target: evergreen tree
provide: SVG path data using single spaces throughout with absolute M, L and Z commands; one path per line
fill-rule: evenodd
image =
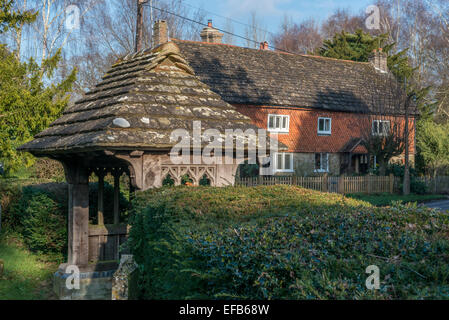
M 10 28 L 14 28 L 22 23 L 31 23 L 36 19 L 37 13 L 23 12 L 16 12 L 12 11 L 12 7 L 14 3 L 14 0 L 0 0 L 0 33 L 7 32 Z
M 51 83 L 54 73 L 61 59 L 61 54 L 60 50 L 52 57 L 43 61 L 40 65 L 33 59 L 23 63 L 4 45 L 0 45 L 0 162 L 8 175 L 21 167 L 31 165 L 34 159 L 30 154 L 17 152 L 17 147 L 30 140 L 36 134 L 48 127 L 50 123 L 59 117 L 69 100 L 69 93 L 76 78 L 76 70 L 72 71 L 65 79 L 58 83 Z M 21 21 L 32 21 L 32 15 L 28 14 L 15 13 L 11 11 L 12 1 L 0 0 L 0 28 L 4 30 Z

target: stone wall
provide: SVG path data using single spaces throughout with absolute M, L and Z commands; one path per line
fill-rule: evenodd
M 300 176 L 315 176 L 322 175 L 322 173 L 315 172 L 315 153 L 295 153 L 293 160 L 294 165 L 295 175 Z M 340 175 L 340 154 L 334 153 L 329 153 L 329 170 L 328 174 L 334 176 Z

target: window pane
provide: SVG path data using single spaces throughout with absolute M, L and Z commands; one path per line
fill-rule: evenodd
M 268 128 L 273 129 L 274 127 L 274 116 L 269 116 Z
M 276 166 L 278 170 L 282 170 L 283 168 L 283 156 L 280 152 L 278 155 L 277 153 L 277 166 Z
M 291 170 L 291 154 L 285 154 L 284 165 L 285 170 Z
M 322 156 L 322 170 L 327 171 L 328 171 L 328 155 L 327 153 L 323 153 Z
M 321 168 L 321 154 L 317 153 L 316 155 L 315 153 L 315 168 L 316 170 L 320 170 Z
M 378 132 L 378 121 L 373 121 L 373 134 L 378 134 L 379 130 Z
M 278 129 L 280 128 L 280 117 L 276 116 L 275 119 L 276 119 L 276 123 L 275 128 Z
M 282 121 L 283 120 L 282 130 L 283 129 L 287 129 L 287 117 L 283 117 Z
M 383 133 L 385 134 L 389 134 L 390 128 L 390 123 L 389 121 L 385 121 L 384 124 L 383 129 Z
M 330 119 L 326 119 L 325 122 L 325 131 L 328 132 L 330 131 Z
M 319 130 L 320 132 L 324 130 L 324 119 L 319 119 Z

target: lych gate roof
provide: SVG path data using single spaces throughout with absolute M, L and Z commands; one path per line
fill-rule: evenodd
M 220 96 L 212 91 L 195 76 L 194 72 L 180 54 L 177 46 L 172 43 L 168 43 L 153 50 L 146 50 L 126 57 L 111 68 L 100 83 L 81 100 L 65 110 L 61 118 L 52 123 L 49 128 L 35 136 L 35 140 L 24 145 L 19 149 L 37 154 L 49 154 L 53 153 L 105 149 L 170 149 L 176 142 L 170 141 L 170 135 L 173 130 L 181 128 L 192 132 L 193 120 L 201 120 L 202 131 L 212 127 L 223 133 L 228 129 L 258 129 L 251 122 L 249 118 L 236 111 L 234 107 L 223 101 Z
M 227 102 L 233 104 L 256 105 L 311 108 L 349 112 L 373 112 L 379 106 L 373 106 L 373 94 L 386 94 L 388 81 L 384 81 L 386 74 L 378 73 L 370 63 L 364 63 L 305 55 L 291 54 L 268 50 L 257 50 L 227 45 L 174 40 L 198 77 Z

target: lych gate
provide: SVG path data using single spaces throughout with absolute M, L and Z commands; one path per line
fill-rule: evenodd
M 78 266 L 88 280 L 85 291 L 67 292 L 60 284 L 59 295 L 68 298 L 97 298 L 96 294 L 88 291 L 93 285 L 93 279 L 106 279 L 114 268 L 114 263 L 100 264 L 101 260 L 118 260 L 118 246 L 126 239 L 126 226 L 119 225 L 119 179 L 122 174 L 129 174 L 131 187 L 137 191 L 162 186 L 164 180 L 169 176 L 175 185 L 179 185 L 186 174 L 195 186 L 204 178 L 213 186 L 233 185 L 237 167 L 244 158 L 235 159 L 236 150 L 233 144 L 232 159 L 222 157 L 218 163 L 181 164 L 173 163 L 170 156 L 171 149 L 178 141 L 171 140 L 171 132 L 180 128 L 193 132 L 193 121 L 201 121 L 202 130 L 215 129 L 222 133 L 227 129 L 254 129 L 256 133 L 258 128 L 252 125 L 250 119 L 236 111 L 234 107 L 228 104 L 199 80 L 181 55 L 177 46 L 170 41 L 152 50 L 145 50 L 126 57 L 114 65 L 106 74 L 101 82 L 81 100 L 65 110 L 61 118 L 52 123 L 48 129 L 37 135 L 35 139 L 20 148 L 37 156 L 48 156 L 63 163 L 69 188 L 69 239 L 68 264 Z M 103 181 L 107 173 L 114 175 L 114 224 L 104 226 Z M 93 173 L 98 176 L 98 226 L 89 226 L 89 176 Z

